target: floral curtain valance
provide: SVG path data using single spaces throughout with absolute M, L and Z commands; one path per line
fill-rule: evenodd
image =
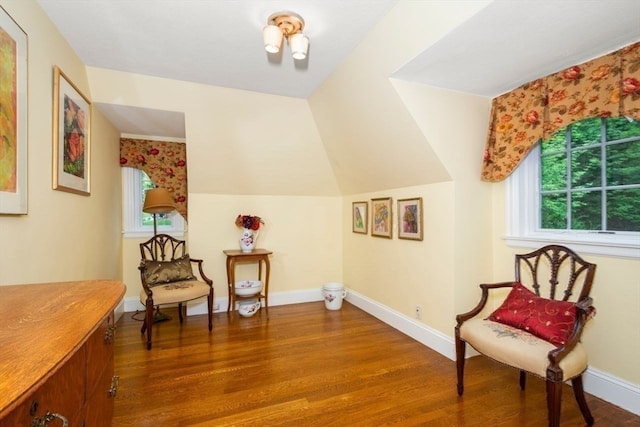
M 165 188 L 172 194 L 177 211 L 187 220 L 187 176 L 186 147 L 185 143 L 124 138 L 121 138 L 120 155 L 120 166 L 125 167 L 131 167 L 143 170 L 157 187 Z
M 525 84 L 520 87 L 493 100 L 481 175 L 482 180 L 493 182 L 504 180 L 517 166 L 538 141 L 547 139 L 560 129 L 576 121 L 591 117 L 606 117 L 625 116 L 640 119 L 640 41 L 602 57 L 571 67 L 556 73 Z

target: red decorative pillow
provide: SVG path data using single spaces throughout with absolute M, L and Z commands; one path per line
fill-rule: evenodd
M 574 303 L 563 301 L 557 301 L 539 297 L 521 284 L 516 282 L 503 304 L 488 317 L 489 320 L 509 325 L 528 332 L 557 346 L 563 345 L 573 330 L 576 316 L 576 308 Z

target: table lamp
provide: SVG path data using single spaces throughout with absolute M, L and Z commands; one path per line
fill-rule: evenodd
M 172 198 L 168 190 L 161 188 L 153 188 L 146 191 L 144 204 L 143 208 L 143 212 L 153 214 L 154 232 L 154 237 L 157 233 L 157 220 L 156 215 L 160 213 L 169 213 L 176 209 Z

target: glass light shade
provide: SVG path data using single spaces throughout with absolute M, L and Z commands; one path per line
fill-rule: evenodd
M 143 212 L 154 214 L 159 213 L 167 213 L 176 209 L 172 198 L 168 190 L 161 188 L 153 188 L 146 191 Z
M 270 53 L 278 53 L 282 44 L 283 34 L 277 26 L 273 25 L 266 25 L 263 30 L 263 38 L 264 42 L 265 50 Z
M 297 60 L 301 60 L 306 58 L 309 45 L 309 41 L 308 37 L 301 33 L 297 33 L 289 37 L 289 42 L 292 53 L 293 58 Z

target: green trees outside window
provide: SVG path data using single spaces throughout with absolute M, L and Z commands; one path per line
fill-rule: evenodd
M 640 122 L 621 117 L 617 118 L 592 118 L 577 122 L 559 131 L 541 145 L 540 166 L 541 175 L 540 184 L 541 229 L 578 230 L 602 232 L 640 232 Z

